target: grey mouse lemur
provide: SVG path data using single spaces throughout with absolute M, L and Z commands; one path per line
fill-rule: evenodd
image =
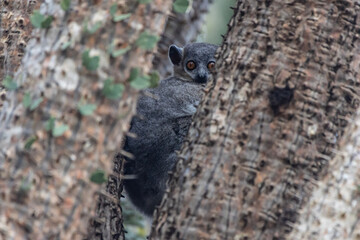
M 166 184 L 168 177 L 168 172 L 172 170 L 176 162 L 176 150 L 179 150 L 191 124 L 193 114 L 195 113 L 203 94 L 202 90 L 212 74 L 215 64 L 215 53 L 217 49 L 216 45 L 204 43 L 191 43 L 182 48 L 172 45 L 169 49 L 169 57 L 174 67 L 172 76 L 161 81 L 158 87 L 145 90 L 150 94 L 144 94 L 139 98 L 137 106 L 137 115 L 132 119 L 129 131 L 137 136 L 136 139 L 128 136 L 125 139 L 124 150 L 132 154 L 135 158 L 131 159 L 125 157 L 126 161 L 124 168 L 124 175 L 134 175 L 134 179 L 128 179 L 124 181 L 124 186 L 128 196 L 133 204 L 147 216 L 152 216 L 155 207 L 160 204 L 166 188 Z

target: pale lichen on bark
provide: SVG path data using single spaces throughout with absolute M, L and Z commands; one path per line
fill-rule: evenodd
M 188 138 L 181 152 L 177 168 L 169 183 L 169 191 L 157 212 L 150 239 L 285 239 L 295 226 L 300 209 L 307 201 L 319 179 L 327 173 L 327 168 L 350 117 L 359 105 L 360 86 L 357 82 L 359 67 L 359 4 L 355 1 L 275 1 L 239 1 L 229 25 L 229 31 L 220 49 L 215 83 L 209 89 L 195 116 Z
M 9 91 L 7 98 L 0 112 L 0 199 L 0 236 L 6 239 L 48 239 L 52 238 L 69 239 L 81 239 L 88 234 L 88 218 L 95 215 L 97 194 L 109 205 L 111 211 L 106 211 L 102 208 L 98 209 L 98 217 L 94 221 L 98 228 L 94 227 L 93 238 L 102 234 L 110 239 L 118 239 L 122 238 L 121 213 L 118 196 L 122 183 L 118 181 L 119 173 L 116 165 L 115 173 L 110 177 L 109 185 L 116 181 L 110 194 L 100 190 L 99 186 L 88 180 L 93 171 L 100 168 L 109 173 L 112 167 L 112 158 L 119 149 L 121 141 L 135 107 L 137 91 L 131 88 L 127 78 L 132 67 L 140 67 L 146 73 L 150 72 L 153 53 L 139 48 L 135 43 L 141 33 L 146 30 L 157 36 L 161 35 L 171 3 L 167 1 L 157 0 L 149 4 L 140 4 L 136 1 L 71 1 L 70 9 L 66 12 L 61 9 L 59 0 L 49 0 L 40 5 L 40 14 L 53 16 L 54 20 L 48 29 L 35 29 L 32 35 L 37 36 L 28 42 L 22 65 L 13 80 L 19 85 L 16 91 Z M 121 99 L 109 101 L 102 93 L 104 82 L 108 78 L 113 78 L 115 83 L 124 83 L 125 90 Z M 87 50 L 100 58 L 99 67 L 93 71 L 88 70 L 83 66 L 82 55 Z M 56 118 L 55 126 L 67 125 L 69 129 L 60 136 L 55 136 L 46 130 L 50 117 Z M 79 114 L 78 105 L 81 101 L 97 105 L 95 111 L 89 117 Z M 22 103 L 26 92 L 33 99 L 42 99 L 40 105 L 33 110 L 25 109 Z M 109 10 L 114 3 L 117 7 L 117 14 L 131 13 L 130 18 L 114 23 Z M 111 57 L 109 45 L 118 49 L 130 47 L 130 51 L 119 57 Z M 23 147 L 29 138 L 37 138 L 28 151 Z
M 360 240 L 360 222 L 359 218 L 360 214 L 360 144 L 359 140 L 360 132 L 360 113 L 358 110 L 356 116 L 347 129 L 337 155 L 330 164 L 328 175 L 318 183 L 318 187 L 312 194 L 309 201 L 299 213 L 299 222 L 295 227 L 288 239 L 299 240 L 315 240 L 319 239 L 326 240 L 351 240 Z

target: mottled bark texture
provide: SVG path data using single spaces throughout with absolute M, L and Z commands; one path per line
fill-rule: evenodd
M 2 0 L 0 3 L 0 79 L 3 79 L 4 76 L 8 74 L 12 74 L 16 71 L 20 64 L 28 41 L 32 30 L 32 25 L 29 18 L 34 8 L 38 7 L 42 1 L 37 1 L 33 0 L 28 1 L 20 0 Z
M 229 24 L 229 30 L 218 53 L 217 74 L 197 112 L 187 140 L 182 148 L 176 170 L 169 182 L 169 189 L 158 211 L 152 229 L 151 239 L 262 239 L 285 239 L 296 224 L 300 209 L 308 200 L 318 180 L 327 173 L 327 168 L 345 128 L 354 111 L 359 105 L 360 89 L 358 79 L 360 59 L 359 20 L 360 6 L 358 1 L 323 1 L 313 0 L 305 1 L 263 0 L 259 1 L 239 0 L 234 15 Z
M 360 140 L 360 113 L 358 109 L 355 119 L 351 125 L 346 129 L 346 133 L 341 142 L 341 146 L 337 155 L 331 162 L 329 168 L 329 173 L 323 180 L 318 183 L 318 187 L 312 194 L 308 202 L 299 213 L 299 222 L 295 225 L 294 229 L 288 239 L 299 240 L 356 240 L 360 240 Z
M 196 0 L 192 1 L 192 5 L 185 14 L 178 13 L 173 10 L 169 16 L 168 20 L 166 24 L 165 30 L 158 44 L 158 50 L 155 55 L 153 60 L 153 64 L 154 68 L 158 71 L 162 79 L 169 77 L 172 73 L 172 66 L 168 58 L 168 49 L 171 44 L 175 44 L 181 47 L 187 43 L 195 41 L 199 34 L 200 34 L 203 23 L 204 23 L 205 17 L 213 0 Z
M 0 110 L 6 98 L 6 92 L 2 85 L 2 81 L 6 75 L 13 76 L 20 64 L 28 41 L 32 30 L 32 25 L 30 22 L 30 16 L 33 10 L 39 6 L 42 1 L 30 0 L 1 0 L 0 3 Z
M 7 93 L 7 98 L 0 112 L 0 239 L 83 239 L 88 233 L 89 217 L 95 215 L 96 200 L 100 194 L 102 201 L 99 203 L 112 208 L 101 208 L 97 210 L 98 216 L 93 222 L 106 239 L 121 239 L 122 225 L 118 194 L 121 189 L 121 182 L 111 183 L 120 176 L 117 170 L 120 166 L 115 166 L 115 173 L 110 176 L 108 188 L 115 187 L 108 194 L 96 184 L 89 181 L 90 175 L 99 168 L 109 173 L 113 165 L 111 159 L 120 147 L 120 143 L 135 107 L 137 91 L 131 87 L 127 80 L 131 67 L 141 67 L 145 74 L 150 71 L 153 53 L 140 48 L 135 43 L 141 33 L 146 30 L 159 37 L 165 27 L 166 15 L 172 4 L 164 0 L 155 0 L 150 4 L 140 4 L 136 1 L 113 0 L 105 1 L 88 1 L 72 0 L 68 11 L 63 11 L 60 6 L 60 0 L 46 0 L 40 7 L 40 13 L 54 18 L 48 29 L 34 29 L 33 35 L 37 37 L 28 41 L 22 64 L 14 78 L 19 88 Z M 115 84 L 122 83 L 125 88 L 122 98 L 117 100 L 109 100 L 102 92 L 106 78 L 113 78 Z M 100 60 L 96 70 L 88 70 L 84 65 L 83 54 L 88 49 L 90 56 L 98 56 Z M 115 3 L 117 7 L 116 15 L 131 13 L 130 17 L 121 21 L 114 22 L 109 10 Z M 89 115 L 81 115 L 78 109 L 80 104 L 96 104 L 94 112 Z M 118 57 L 111 57 L 110 45 L 116 50 L 130 47 L 128 52 Z M 34 109 L 26 108 L 23 103 L 24 97 L 28 103 L 30 98 L 32 103 L 41 102 Z M 5 57 L 7 67 L 10 61 L 15 58 Z M 34 1 L 22 1 L 28 4 Z M 63 134 L 59 129 L 66 130 Z M 9 68 L 12 72 L 16 68 Z
M 96 217 L 92 218 L 88 227 L 89 228 L 89 232 L 85 239 L 89 239 L 96 240 L 96 239 L 103 240 L 103 239 L 110 240 L 125 239 L 125 233 L 123 223 L 121 204 L 120 205 L 121 194 L 123 190 L 123 181 L 121 175 L 123 172 L 123 165 L 126 161 L 118 155 L 114 159 L 113 173 L 109 177 L 106 186 L 106 192 L 101 192 L 100 196 L 97 202 L 96 213 Z

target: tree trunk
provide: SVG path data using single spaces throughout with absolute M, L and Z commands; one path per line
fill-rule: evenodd
M 349 120 L 358 106 L 360 89 L 358 82 L 360 41 L 358 37 L 360 8 L 355 1 L 299 1 L 265 0 L 261 1 L 239 0 L 223 44 L 219 50 L 215 82 L 208 87 L 205 98 L 199 108 L 186 141 L 181 151 L 176 169 L 169 182 L 169 188 L 153 223 L 151 239 L 293 239 L 287 235 L 297 226 L 300 210 L 308 201 L 319 180 L 327 174 L 328 164 L 332 158 Z M 345 162 L 339 162 L 343 167 Z
M 2 0 L 0 3 L 0 27 L 1 31 L 0 36 L 0 79 L 2 80 L 5 75 L 13 75 L 19 67 L 28 41 L 32 30 L 32 25 L 30 22 L 30 16 L 34 8 L 38 8 L 42 1 L 31 1 L 15 0 L 11 1 L 7 0 Z
M 205 17 L 208 12 L 209 7 L 213 0 L 195 0 L 197 1 L 192 1 L 192 5 L 185 14 L 175 12 L 173 9 L 166 24 L 165 30 L 163 34 L 161 39 L 158 44 L 158 50 L 155 55 L 153 60 L 153 64 L 154 68 L 158 71 L 162 79 L 168 77 L 172 74 L 172 64 L 169 64 L 168 55 L 168 49 L 171 44 L 175 44 L 179 46 L 183 46 L 187 43 L 195 41 L 201 30 Z
M 26 46 L 32 31 L 32 25 L 30 22 L 30 16 L 33 10 L 39 6 L 43 1 L 31 1 L 15 0 L 11 1 L 7 0 L 2 0 L 0 3 L 0 110 L 6 98 L 6 93 L 5 89 L 2 85 L 2 81 L 6 75 L 13 76 L 20 64 L 25 51 Z
M 149 44 L 140 41 L 142 34 L 146 31 L 145 38 L 155 41 L 162 33 L 171 2 L 163 0 L 156 0 L 149 4 L 140 4 L 136 1 L 70 1 L 70 8 L 64 12 L 60 6 L 60 0 L 48 0 L 41 5 L 37 21 L 41 23 L 40 28 L 34 29 L 33 36 L 39 36 L 28 41 L 22 65 L 11 83 L 17 85 L 17 89 L 9 92 L 0 113 L 0 216 L 0 238 L 11 239 L 83 239 L 88 233 L 87 224 L 90 216 L 95 215 L 96 195 L 105 196 L 115 206 L 116 212 L 110 212 L 106 208 L 98 209 L 98 217 L 94 221 L 106 239 L 120 239 L 122 234 L 121 222 L 104 222 L 104 214 L 121 214 L 118 199 L 102 190 L 100 186 L 90 181 L 100 182 L 104 180 L 103 174 L 109 172 L 112 167 L 111 159 L 119 148 L 121 140 L 133 113 L 139 86 L 127 81 L 131 68 L 140 67 L 143 71 L 140 75 L 148 73 L 151 69 L 153 50 Z M 116 92 L 116 96 L 107 94 L 104 84 L 110 84 L 110 90 L 124 88 L 120 99 L 121 91 Z M 14 65 L 5 74 L 16 70 Z M 122 188 L 118 181 L 115 187 Z M 5 61 L 17 61 L 10 58 Z M 121 54 L 116 50 L 124 50 Z
M 288 239 L 297 240 L 309 239 L 314 240 L 320 239 L 323 240 L 342 240 L 349 239 L 360 240 L 360 223 L 359 219 L 360 213 L 360 157 L 360 144 L 358 140 L 360 136 L 360 113 L 358 109 L 355 120 L 347 129 L 343 138 L 339 153 L 331 162 L 329 168 L 329 174 L 322 180 L 318 183 L 318 187 L 312 194 L 308 202 L 299 213 L 299 222 L 295 227 Z

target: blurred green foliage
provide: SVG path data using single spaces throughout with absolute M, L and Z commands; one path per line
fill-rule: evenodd
M 232 16 L 234 11 L 229 7 L 235 6 L 237 0 L 214 0 L 214 2 L 211 6 L 209 10 L 209 14 L 206 16 L 205 23 L 203 30 L 203 34 L 199 35 L 198 41 L 201 41 L 216 44 L 221 44 L 222 40 L 221 34 L 222 35 L 226 34 L 227 30 L 227 24 Z
M 126 198 L 122 198 L 121 201 L 122 210 L 124 223 L 124 227 L 126 232 L 126 240 L 144 240 L 149 233 L 148 229 L 150 228 L 150 223 L 146 221 L 142 215 L 136 210 L 131 205 Z

